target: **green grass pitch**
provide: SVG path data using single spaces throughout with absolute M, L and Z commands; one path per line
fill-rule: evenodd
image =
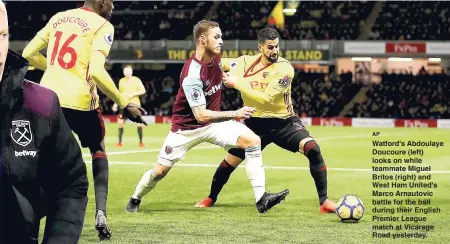
M 365 204 L 365 215 L 358 224 L 342 224 L 335 214 L 320 215 L 316 190 L 309 172 L 307 159 L 303 156 L 285 151 L 272 144 L 263 151 L 263 160 L 266 167 L 267 189 L 271 191 L 279 191 L 289 187 L 291 193 L 284 201 L 264 215 L 260 215 L 255 208 L 253 192 L 243 167 L 236 170 L 223 190 L 215 206 L 208 209 L 198 209 L 193 207 L 195 203 L 208 195 L 211 179 L 217 166 L 226 154 L 223 149 L 207 144 L 202 144 L 187 153 L 184 161 L 178 163 L 157 187 L 143 199 L 140 212 L 135 214 L 125 213 L 124 208 L 142 174 L 154 164 L 160 148 L 170 128 L 167 124 L 150 125 L 144 128 L 144 141 L 146 148 L 139 148 L 135 124 L 128 123 L 125 128 L 123 148 L 114 147 L 117 140 L 117 124 L 107 124 L 106 143 L 110 165 L 108 209 L 108 216 L 113 235 L 109 243 L 420 243 L 447 243 L 450 238 L 450 137 L 450 131 L 437 129 L 414 129 L 394 128 L 388 129 L 336 127 L 312 127 L 308 128 L 319 143 L 328 168 L 328 187 L 329 197 L 336 201 L 342 196 L 349 193 L 358 195 Z M 433 171 L 440 171 L 432 174 L 432 180 L 440 185 L 434 191 L 431 207 L 440 207 L 441 214 L 427 214 L 428 220 L 426 224 L 435 226 L 435 230 L 427 233 L 427 239 L 377 239 L 372 237 L 373 225 L 383 224 L 372 220 L 372 189 L 372 148 L 373 132 L 382 132 L 376 139 L 386 140 L 433 140 L 444 141 L 446 147 L 437 149 L 425 148 L 424 165 L 431 165 Z M 90 157 L 88 150 L 83 149 L 84 158 L 87 164 L 90 182 L 89 202 L 80 243 L 98 243 L 98 238 L 94 226 L 95 205 Z M 411 233 L 424 231 L 406 231 L 398 231 Z M 405 222 L 394 222 L 394 226 Z M 377 231 L 384 233 L 389 231 Z

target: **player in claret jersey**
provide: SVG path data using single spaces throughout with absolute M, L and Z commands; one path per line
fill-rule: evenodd
M 255 112 L 254 108 L 246 106 L 236 111 L 219 111 L 221 96 L 221 87 L 223 75 L 220 65 L 220 53 L 223 42 L 221 30 L 216 22 L 202 20 L 196 24 L 193 31 L 196 44 L 196 50 L 192 57 L 188 59 L 182 70 L 180 78 L 180 88 L 173 108 L 172 125 L 171 130 L 166 138 L 159 154 L 156 166 L 143 175 L 126 207 L 127 212 L 137 212 L 142 197 L 155 188 L 158 182 L 165 176 L 176 162 L 182 159 L 188 150 L 203 142 L 208 142 L 227 149 L 236 147 L 242 149 L 247 158 L 246 170 L 255 194 L 257 210 L 262 214 L 285 198 L 288 193 L 288 190 L 273 194 L 265 192 L 265 174 L 261 155 L 260 138 L 256 135 L 243 124 L 234 119 L 248 118 Z
M 302 124 L 300 118 L 296 116 L 292 108 L 291 93 L 291 82 L 294 76 L 294 70 L 290 62 L 279 56 L 279 36 L 277 30 L 270 28 L 264 28 L 258 34 L 258 46 L 261 53 L 253 56 L 241 56 L 235 60 L 223 59 L 225 69 L 232 69 L 225 75 L 224 82 L 227 87 L 236 89 L 240 91 L 245 105 L 255 107 L 257 110 L 251 118 L 245 120 L 245 124 L 261 138 L 261 146 L 262 150 L 268 145 L 273 143 L 286 150 L 293 152 L 299 152 L 305 155 L 309 160 L 310 172 L 315 182 L 316 188 L 318 193 L 321 213 L 335 212 L 336 204 L 327 198 L 327 170 L 319 146 Z M 246 157 L 244 151 L 233 147 L 217 169 L 212 182 L 209 196 L 195 205 L 197 207 L 211 207 L 216 201 L 218 195 L 234 170 Z
M 22 55 L 35 67 L 45 71 L 40 84 L 52 90 L 58 95 L 64 115 L 71 129 L 77 134 L 82 146 L 89 148 L 92 155 L 92 165 L 96 204 L 96 210 L 95 225 L 101 239 L 109 239 L 111 234 L 106 217 L 106 207 L 108 188 L 108 181 L 109 169 L 103 141 L 105 132 L 102 116 L 98 110 L 99 106 L 97 91 L 97 86 L 116 103 L 125 110 L 129 118 L 136 122 L 144 123 L 141 112 L 145 112 L 138 106 L 132 103 L 120 93 L 104 67 L 108 55 L 113 41 L 114 28 L 109 21 L 113 8 L 112 0 L 87 0 L 82 8 L 73 9 L 55 14 L 44 28 L 37 33 L 24 50 Z M 47 46 L 47 59 L 39 52 Z

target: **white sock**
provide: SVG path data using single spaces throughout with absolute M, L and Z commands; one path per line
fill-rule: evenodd
M 133 194 L 132 198 L 136 199 L 140 199 L 139 200 L 147 194 L 153 189 L 154 189 L 156 185 L 156 184 L 160 181 L 155 179 L 156 175 L 153 169 L 144 173 L 144 174 L 136 187 L 135 193 Z
M 246 168 L 246 172 L 249 179 L 253 188 L 256 202 L 258 202 L 261 198 L 265 192 L 265 172 L 264 170 L 260 145 L 254 147 L 248 148 L 245 151 L 246 161 L 247 159 Z

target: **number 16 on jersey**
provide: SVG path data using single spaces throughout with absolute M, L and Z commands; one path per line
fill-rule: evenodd
M 69 38 L 65 40 L 61 40 L 64 32 L 58 31 L 55 34 L 55 41 L 51 57 L 50 65 L 54 65 L 56 57 L 58 62 L 59 66 L 64 69 L 70 69 L 74 67 L 77 61 L 77 54 L 74 48 L 70 47 L 70 44 L 77 38 L 77 34 L 71 34 Z M 69 59 L 65 59 L 69 61 L 67 63 L 64 58 L 64 57 L 68 55 Z M 60 42 L 63 42 L 62 46 L 60 47 Z

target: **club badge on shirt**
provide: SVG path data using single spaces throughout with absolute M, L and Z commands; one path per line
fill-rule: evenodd
M 11 137 L 15 143 L 19 145 L 24 147 L 31 143 L 33 138 L 30 125 L 30 121 L 22 120 L 14 120 L 16 121 L 12 121 L 11 133 Z

